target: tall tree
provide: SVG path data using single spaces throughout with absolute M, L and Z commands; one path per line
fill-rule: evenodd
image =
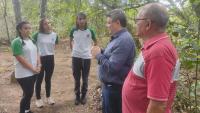
M 21 13 L 21 9 L 20 0 L 12 0 L 14 12 L 15 12 L 15 16 L 16 24 L 17 24 L 22 20 Z
M 8 43 L 10 43 L 11 40 L 10 39 L 9 30 L 8 29 L 7 16 L 7 0 L 3 0 L 2 2 L 3 12 L 3 16 L 5 23 L 6 31 L 8 39 Z
M 16 25 L 20 22 L 22 21 L 21 12 L 21 5 L 20 0 L 12 0 L 14 12 L 15 12 L 15 17 Z M 16 80 L 14 76 L 14 70 L 11 74 L 11 83 L 16 83 Z
M 47 0 L 41 0 L 40 3 L 41 1 L 40 10 L 40 18 L 44 18 L 46 16 L 47 4 Z

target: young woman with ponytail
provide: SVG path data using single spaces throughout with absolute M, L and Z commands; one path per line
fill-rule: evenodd
M 32 96 L 34 91 L 34 85 L 36 77 L 35 75 L 39 73 L 40 71 L 41 65 L 39 55 L 37 51 L 37 48 L 32 41 L 30 37 L 31 30 L 31 26 L 29 22 L 25 21 L 21 21 L 16 27 L 18 35 L 17 38 L 12 41 L 11 45 L 13 56 L 15 57 L 14 62 L 15 60 L 15 77 L 22 89 L 23 93 L 23 95 L 20 104 L 20 113 L 33 113 L 30 109 L 30 105 Z

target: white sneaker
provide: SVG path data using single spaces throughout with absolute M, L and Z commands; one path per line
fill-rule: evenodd
M 55 102 L 53 98 L 52 97 L 48 97 L 47 99 L 47 103 L 50 105 L 56 104 L 55 103 Z
M 43 100 L 42 99 L 38 99 L 37 101 L 36 99 L 36 105 L 38 108 L 42 108 L 44 105 Z

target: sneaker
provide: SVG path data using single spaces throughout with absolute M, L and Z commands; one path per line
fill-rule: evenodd
M 36 101 L 36 105 L 38 108 L 42 108 L 44 105 L 43 100 L 41 99 L 37 99 Z
M 30 110 L 25 110 L 25 113 L 34 113 Z
M 52 97 L 48 97 L 47 99 L 47 103 L 50 105 L 54 105 L 55 103 L 54 99 Z

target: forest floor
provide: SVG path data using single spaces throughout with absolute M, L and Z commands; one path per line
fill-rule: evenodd
M 90 72 L 89 81 L 89 88 L 87 98 L 88 96 L 88 101 L 86 105 L 81 105 L 75 106 L 74 103 L 74 93 L 73 89 L 74 85 L 74 80 L 72 75 L 71 62 L 71 52 L 68 46 L 67 47 L 68 42 L 64 41 L 59 44 L 56 49 L 55 60 L 55 68 L 54 73 L 52 79 L 52 89 L 51 94 L 54 99 L 55 99 L 56 103 L 56 104 L 52 106 L 50 105 L 44 104 L 46 105 L 42 108 L 37 108 L 35 104 L 36 97 L 35 99 L 35 94 L 34 93 L 31 103 L 31 110 L 35 113 L 100 113 L 101 111 L 97 109 L 99 105 L 95 100 L 95 98 L 98 98 L 97 93 L 101 92 L 97 89 L 99 82 L 97 78 L 96 64 L 96 60 L 92 60 L 91 68 Z M 22 94 L 22 91 L 20 87 L 17 83 L 11 83 L 11 78 L 10 80 L 13 70 L 14 70 L 13 59 L 10 48 L 5 46 L 4 46 L 0 48 L 0 113 L 18 113 L 19 109 L 19 105 Z M 41 94 L 43 98 L 45 100 L 45 96 L 44 81 L 43 81 Z

